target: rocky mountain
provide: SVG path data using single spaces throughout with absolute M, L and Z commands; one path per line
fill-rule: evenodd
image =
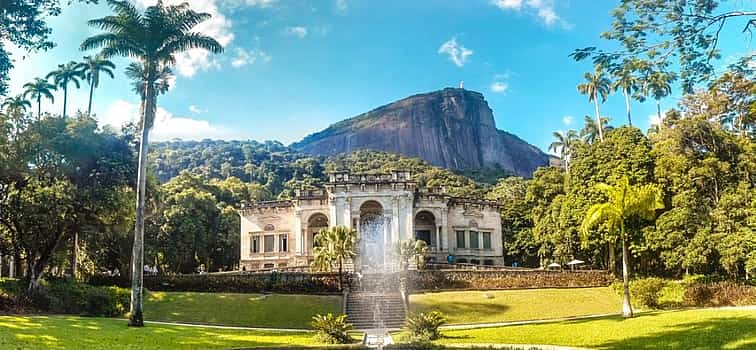
M 530 177 L 537 167 L 549 165 L 549 156 L 516 136 L 496 128 L 492 110 L 481 93 L 458 88 L 447 88 L 442 90 L 408 97 L 330 126 L 324 130 L 308 136 L 301 141 L 291 145 L 294 149 L 310 154 L 327 156 L 359 150 L 373 150 L 397 153 L 407 156 L 420 158 L 433 165 L 457 170 L 491 168 L 505 169 L 519 176 Z

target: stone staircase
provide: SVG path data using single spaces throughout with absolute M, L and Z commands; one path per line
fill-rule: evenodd
M 346 304 L 347 321 L 353 325 L 354 329 L 361 330 L 366 330 L 383 328 L 392 329 L 400 329 L 404 324 L 406 315 L 403 302 L 397 286 L 397 289 L 393 292 L 384 291 L 378 292 L 355 291 L 348 294 Z

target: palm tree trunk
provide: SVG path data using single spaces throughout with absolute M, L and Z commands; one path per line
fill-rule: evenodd
M 629 99 L 629 95 L 627 91 L 628 90 L 623 89 L 623 94 L 625 99 L 627 115 L 628 122 L 629 126 L 632 126 L 631 112 L 631 108 Z
M 342 268 L 342 260 L 343 259 L 339 258 L 339 281 L 340 291 L 343 291 L 343 285 Z
M 41 120 L 41 95 L 39 95 L 37 100 L 38 104 L 38 121 Z
M 90 82 L 90 88 L 88 106 L 88 116 L 92 117 L 91 116 L 92 104 L 94 88 L 94 81 Z
M 608 245 L 608 268 L 612 276 L 616 276 L 616 255 L 614 242 L 609 242 Z
M 622 315 L 624 318 L 628 318 L 633 317 L 633 313 L 632 308 L 630 301 L 629 283 L 628 268 L 628 253 L 626 241 L 624 233 L 624 224 L 621 224 L 622 255 L 623 275 L 623 306 Z
M 660 104 L 660 100 L 658 99 L 656 100 L 657 108 L 657 117 L 659 124 L 659 125 L 660 130 L 663 126 L 663 120 L 661 115 Z
M 78 232 L 75 232 L 74 234 L 72 252 L 72 277 L 75 281 L 77 277 L 78 253 Z
M 143 314 L 142 296 L 143 282 L 143 272 L 144 258 L 143 254 L 144 238 L 145 203 L 147 160 L 149 137 L 149 127 L 148 123 L 154 120 L 156 98 L 152 84 L 147 84 L 145 95 L 142 105 L 142 126 L 140 144 L 138 168 L 135 230 L 132 254 L 132 281 L 131 306 L 129 322 L 129 326 L 140 327 L 144 327 Z
M 597 126 L 599 134 L 600 141 L 602 142 L 604 141 L 603 134 L 603 129 L 601 121 L 600 112 L 600 108 L 597 94 L 595 92 L 594 94 L 594 99 L 595 109 L 597 121 Z
M 62 115 L 64 119 L 66 116 L 67 98 L 67 85 L 64 85 L 64 94 L 63 109 L 63 113 Z

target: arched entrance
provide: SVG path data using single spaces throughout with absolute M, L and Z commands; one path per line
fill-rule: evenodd
M 418 240 L 422 240 L 426 242 L 429 247 L 436 245 L 437 237 L 437 228 L 435 216 L 431 212 L 425 211 L 421 211 L 414 217 L 414 238 Z
M 316 213 L 311 216 L 308 220 L 307 227 L 307 241 L 308 243 L 307 250 L 308 255 L 312 255 L 312 250 L 314 246 L 315 238 L 320 231 L 328 229 L 328 225 L 329 225 L 327 216 L 321 213 Z
M 363 268 L 374 269 L 381 269 L 385 261 L 385 250 L 386 246 L 385 235 L 385 229 L 386 225 L 383 213 L 383 208 L 381 204 L 375 201 L 367 201 L 361 205 L 360 210 L 360 261 Z

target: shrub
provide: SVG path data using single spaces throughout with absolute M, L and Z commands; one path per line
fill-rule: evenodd
M 659 308 L 660 304 L 659 300 L 662 290 L 667 286 L 668 282 L 660 278 L 651 277 L 636 280 L 631 282 L 630 287 L 631 296 L 641 304 L 650 308 Z
M 410 338 L 414 341 L 421 341 L 419 342 L 434 340 L 438 339 L 440 336 L 439 327 L 447 322 L 442 313 L 436 311 L 432 311 L 428 313 L 420 313 L 409 316 L 406 321 L 406 327 L 410 334 Z
M 115 287 L 97 287 L 79 283 L 69 279 L 53 279 L 43 283 L 41 289 L 36 293 L 30 296 L 33 305 L 43 311 L 54 313 L 111 317 L 123 315 L 128 308 L 130 300 L 130 292 L 126 289 Z
M 749 305 L 756 304 L 756 288 L 734 282 L 728 281 L 727 282 L 709 283 L 691 283 L 687 285 L 684 296 L 684 302 L 686 306 L 720 306 L 743 305 Z
M 346 344 L 351 342 L 352 340 L 348 333 L 352 329 L 352 325 L 346 322 L 347 315 L 344 314 L 335 316 L 329 312 L 327 315 L 322 315 L 318 314 L 313 316 L 311 324 L 313 328 L 317 331 L 316 339 L 319 341 L 330 344 Z

